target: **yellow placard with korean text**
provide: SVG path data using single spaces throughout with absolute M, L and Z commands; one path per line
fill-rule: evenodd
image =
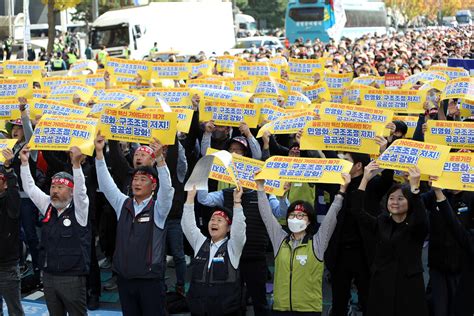
M 110 102 L 123 104 L 130 103 L 130 108 L 135 109 L 141 105 L 144 102 L 145 98 L 140 95 L 136 93 L 121 89 L 106 89 L 99 94 L 95 96 L 95 99 L 98 103 L 103 102 Z
M 265 122 L 267 123 L 278 119 L 287 115 L 287 111 L 283 108 L 270 104 L 263 104 L 261 108 L 260 115 L 260 123 Z
M 157 79 L 163 79 L 184 80 L 189 79 L 189 73 L 187 65 L 184 63 L 160 62 L 156 63 L 153 63 L 152 68 L 152 78 Z
M 94 94 L 95 89 L 89 86 L 82 84 L 65 84 L 60 86 L 53 89 L 52 90 L 48 97 L 57 100 L 72 100 L 74 96 L 80 97 L 83 102 L 87 103 L 91 98 Z
M 84 82 L 84 76 L 76 76 L 70 77 L 62 76 L 59 76 L 55 77 L 47 77 L 42 79 L 42 88 L 47 89 L 50 91 L 62 85 L 69 84 L 83 84 Z
M 191 78 L 203 76 L 205 77 L 207 76 L 211 76 L 213 72 L 214 66 L 214 62 L 211 60 L 207 60 L 197 63 L 185 63 L 188 69 L 188 76 Z
M 330 89 L 342 89 L 348 87 L 351 83 L 353 78 L 353 74 L 352 72 L 350 73 L 341 73 L 343 74 L 335 73 L 325 73 L 324 77 L 324 81 L 325 81 Z
M 392 121 L 393 115 L 393 111 L 373 108 L 354 105 L 348 104 L 342 104 L 326 102 L 323 102 L 320 107 L 319 112 L 322 121 L 333 121 L 338 122 L 344 121 L 363 122 L 370 123 L 372 122 L 377 123 L 386 124 Z
M 142 80 L 150 80 L 152 71 L 151 67 L 152 63 L 147 61 L 126 59 L 121 58 L 107 57 L 105 68 L 109 73 L 118 76 L 123 76 L 132 77 L 141 76 Z
M 193 88 L 189 90 L 192 95 L 196 94 L 199 95 L 201 101 L 204 100 L 208 100 L 226 102 L 233 102 L 248 103 L 253 94 L 249 93 L 229 90 L 216 89 L 197 88 Z
M 327 150 L 346 151 L 372 154 L 376 154 L 380 152 L 380 148 L 375 141 L 375 136 L 383 136 L 385 125 L 380 123 L 346 122 L 316 121 L 311 121 L 306 124 L 301 140 L 300 148 L 304 150 Z
M 164 145 L 170 145 L 174 144 L 175 140 L 177 120 L 177 113 L 171 112 L 162 112 L 159 108 L 154 111 L 139 111 L 110 108 L 106 108 L 101 116 L 100 122 L 98 127 L 102 134 L 107 139 L 130 142 L 151 143 L 155 137 Z
M 405 90 L 397 89 L 399 90 L 381 89 L 367 89 L 365 88 L 360 90 L 360 98 L 363 106 L 375 107 L 381 109 L 386 109 L 394 111 L 396 113 L 424 113 L 425 111 L 423 107 L 425 100 L 426 102 L 427 91 L 415 90 Z
M 429 68 L 429 72 L 430 71 L 440 72 L 445 74 L 448 75 L 451 80 L 454 79 L 461 77 L 469 77 L 469 73 L 466 69 L 458 67 L 450 67 L 446 66 L 434 65 Z
M 0 79 L 0 99 L 4 98 L 8 99 L 22 97 L 27 97 L 31 96 L 32 87 L 26 79 Z
M 301 109 L 308 108 L 311 104 L 311 102 L 308 97 L 307 97 L 302 93 L 294 91 L 291 91 L 287 94 L 284 107 L 287 109 Z
M 270 104 L 276 106 L 283 106 L 284 98 L 280 96 L 274 95 L 269 95 L 263 94 L 259 95 L 255 94 L 253 97 L 253 102 L 256 104 Z M 280 99 L 280 103 L 279 101 Z
M 454 148 L 474 150 L 474 122 L 445 121 L 435 120 L 429 120 L 427 123 L 427 130 L 424 137 L 425 141 L 436 144 L 447 145 Z
M 236 154 L 232 154 L 232 160 L 234 165 L 236 177 L 242 187 L 254 190 L 258 189 L 257 188 L 254 178 L 255 173 L 261 170 L 265 162 Z M 209 174 L 209 178 L 231 184 L 235 183 L 223 163 L 215 158 Z M 265 193 L 272 194 L 278 196 L 283 196 L 284 192 L 284 188 L 283 183 L 278 180 L 265 180 Z M 207 155 L 217 152 L 217 150 L 208 147 Z
M 213 120 L 215 125 L 231 126 L 238 127 L 243 121 L 247 124 L 249 128 L 254 128 L 258 125 L 260 117 L 260 105 L 252 103 L 222 102 L 214 101 L 206 101 L 205 104 L 200 104 L 199 108 L 200 118 L 201 121 L 208 121 Z
M 414 166 L 417 166 L 422 174 L 434 176 L 440 176 L 443 170 L 444 164 L 447 160 L 451 147 L 447 146 L 404 139 L 399 139 L 394 142 L 381 154 L 377 160 L 378 165 L 382 168 L 396 170 L 408 171 L 408 169 Z
M 452 80 L 448 82 L 440 97 L 441 100 L 448 99 L 453 99 L 457 98 L 467 100 L 474 100 L 474 77 L 463 77 Z
M 50 91 L 49 89 L 33 89 L 32 94 L 31 92 L 31 97 L 34 98 L 46 98 Z
M 8 77 L 23 78 L 27 77 L 28 79 L 34 81 L 41 82 L 42 77 L 42 73 L 44 69 L 45 61 L 34 61 L 12 60 L 6 60 L 3 64 L 4 75 Z
M 360 91 L 362 88 L 366 88 L 371 89 L 371 87 L 369 86 L 357 84 L 351 84 L 351 85 L 343 89 L 343 92 L 342 103 L 351 104 L 356 104 L 360 103 Z
M 150 106 L 159 104 L 158 97 L 164 100 L 168 105 L 173 106 L 187 108 L 192 108 L 192 96 L 188 88 L 153 88 L 145 93 L 145 100 L 142 105 Z
M 340 159 L 330 159 L 308 158 L 277 156 L 273 156 L 266 160 L 263 168 L 261 172 L 255 176 L 255 179 L 276 180 L 287 182 L 320 183 L 325 183 L 344 184 L 342 173 L 348 173 L 352 167 L 352 163 L 346 160 Z
M 310 121 L 316 118 L 316 114 L 312 111 L 307 110 L 303 110 L 291 115 L 287 115 L 266 124 L 260 128 L 257 134 L 257 138 L 262 137 L 265 131 L 268 131 L 272 134 L 291 134 L 296 133 L 300 130 L 304 128 L 306 122 Z
M 418 116 L 408 116 L 405 115 L 401 116 L 393 116 L 393 121 L 397 120 L 402 121 L 406 124 L 408 128 L 407 133 L 405 136 L 407 138 L 413 138 L 413 136 L 415 132 L 419 118 Z
M 450 153 L 448 156 L 448 160 L 445 162 L 442 174 L 438 179 L 431 184 L 435 187 L 445 189 L 467 191 L 474 191 L 474 153 L 461 153 Z
M 19 109 L 19 104 L 17 99 L 4 99 L 0 98 L 0 119 L 3 120 L 15 120 L 20 118 L 21 117 L 21 113 Z
M 326 101 L 330 101 L 331 99 L 331 94 L 328 87 L 326 82 L 321 82 L 319 83 L 311 86 L 305 87 L 303 88 L 303 92 L 306 97 L 313 103 L 320 103 Z
M 329 91 L 331 95 L 331 99 L 330 101 L 334 103 L 343 103 L 343 101 L 344 89 L 329 89 Z
M 70 103 L 61 102 L 48 99 L 34 99 L 29 102 L 30 106 L 30 118 L 35 119 L 39 115 L 43 115 L 47 114 L 63 116 L 86 117 L 91 110 L 91 108 L 74 105 Z
M 69 150 L 71 147 L 76 146 L 80 148 L 83 154 L 90 156 L 92 156 L 94 149 L 94 139 L 96 135 L 96 131 L 98 120 L 90 118 L 67 116 L 59 116 L 47 114 L 42 117 L 36 126 L 33 134 L 28 145 L 31 150 Z
M 268 77 L 270 78 L 261 78 L 258 82 L 254 93 L 257 94 L 276 95 L 285 96 L 288 94 L 289 90 L 289 86 L 287 81 L 280 79 L 272 78 Z
M 231 84 L 231 89 L 235 91 L 246 92 L 254 93 L 256 86 L 258 80 L 252 78 L 246 77 L 242 77 L 238 78 L 231 78 L 231 80 L 229 80 L 230 86 Z
M 1 152 L 5 149 L 13 149 L 13 148 L 16 144 L 18 140 L 16 139 L 0 139 L 0 162 L 3 163 L 5 162 L 5 158 L 3 154 Z
M 104 76 L 103 74 L 89 74 L 91 75 L 87 75 L 84 79 L 84 83 L 89 86 L 93 87 L 96 89 L 105 89 L 106 85 L 105 81 Z M 111 75 L 110 76 L 110 83 L 112 87 L 116 85 L 116 80 L 115 76 Z
M 385 77 L 383 76 L 361 76 L 363 77 L 358 77 L 353 79 L 351 84 L 354 85 L 363 85 L 368 86 L 379 89 L 383 89 L 385 86 Z
M 297 80 L 306 79 L 313 80 L 315 75 L 317 74 L 321 77 L 323 77 L 325 66 L 326 60 L 325 58 L 315 59 L 300 59 L 290 58 L 288 62 L 288 75 L 291 80 Z
M 193 88 L 198 89 L 210 89 L 227 90 L 231 90 L 231 84 L 228 82 L 224 80 L 206 79 L 195 79 L 191 80 L 188 80 L 185 86 L 189 89 Z
M 466 118 L 474 116 L 474 100 L 461 100 L 460 108 L 460 116 L 464 118 Z
M 224 56 L 218 56 L 216 60 L 216 68 L 218 72 L 234 73 L 235 64 L 239 59 L 240 58 L 233 56 L 228 55 Z
M 177 131 L 184 133 L 189 133 L 189 131 L 192 121 L 194 113 L 194 110 L 190 109 L 177 108 L 173 107 L 172 106 L 172 111 L 176 113 L 177 113 Z
M 281 78 L 281 66 L 279 65 L 271 64 L 267 62 L 253 62 L 239 61 L 235 63 L 235 77 L 238 78 L 242 77 L 246 77 L 254 79 L 259 78 L 265 78 L 269 77 L 276 78 Z

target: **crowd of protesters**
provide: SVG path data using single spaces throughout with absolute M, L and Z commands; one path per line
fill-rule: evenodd
M 0 291 L 11 315 L 24 315 L 20 300 L 20 266 L 26 265 L 20 239 L 25 243 L 31 256 L 36 285 L 42 286 L 50 315 L 87 315 L 87 309 L 97 309 L 102 288 L 96 250 L 96 242 L 114 271 L 109 289 L 117 286 L 123 315 L 167 315 L 166 290 L 172 290 L 187 300 L 187 308 L 193 315 L 244 315 L 249 301 L 255 315 L 322 315 L 324 270 L 328 269 L 332 295 L 331 316 L 347 316 L 352 288 L 356 288 L 359 308 L 363 315 L 469 316 L 474 313 L 474 193 L 434 187 L 431 181 L 421 181 L 420 169 L 412 167 L 401 184 L 394 181 L 394 170 L 382 170 L 366 153 L 300 150 L 301 131 L 291 135 L 273 135 L 267 131 L 260 139 L 256 138 L 257 131 L 242 123 L 238 128 L 199 121 L 198 97 L 193 100 L 194 113 L 189 134 L 178 133 L 175 145 L 165 146 L 156 138 L 149 146 L 106 140 L 99 132 L 96 136 L 94 157 L 85 156 L 77 146 L 68 151 L 30 151 L 27 145 L 33 134 L 33 125 L 28 112 L 28 100 L 19 98 L 21 119 L 7 122 L 4 137 L 18 140 L 14 148 L 2 150 L 4 162 L 0 169 Z M 445 64 L 448 58 L 473 58 L 473 28 L 413 31 L 391 36 L 368 36 L 352 41 L 345 38 L 338 43 L 300 40 L 277 52 L 279 56 L 309 59 L 331 56 L 326 70 L 340 73 L 353 72 L 357 76 L 397 73 L 408 76 L 427 69 L 434 64 Z M 184 190 L 184 185 L 208 147 L 260 160 L 276 155 L 308 157 L 342 158 L 353 163 L 350 173 L 341 175 L 343 185 L 295 183 L 285 185 L 285 194 L 281 197 L 265 194 L 262 180 L 256 180 L 257 190 L 240 189 L 209 179 L 208 190 Z M 440 91 L 434 91 L 433 108 L 420 116 L 414 139 L 422 141 L 426 120 L 461 120 L 453 100 L 439 101 Z M 396 139 L 406 137 L 408 127 L 401 120 L 388 123 L 390 137 L 376 137 L 381 153 Z M 51 62 L 66 68 L 77 57 L 72 44 L 67 48 L 58 40 Z M 274 56 L 263 46 L 256 51 L 246 51 L 240 56 L 249 61 L 264 61 Z M 165 284 L 166 254 L 173 256 L 177 284 Z M 426 241 L 428 245 L 429 282 L 426 287 L 423 278 L 422 250 Z M 190 245 L 191 266 L 186 267 L 185 243 Z M 273 281 L 273 304 L 267 300 L 267 286 Z M 36 226 L 41 226 L 41 236 L 36 233 Z M 269 267 L 273 262 L 275 269 L 271 274 Z

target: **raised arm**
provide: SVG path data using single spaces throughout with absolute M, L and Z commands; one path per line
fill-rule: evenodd
M 72 147 L 70 151 L 70 156 L 73 168 L 74 185 L 73 192 L 73 198 L 74 202 L 76 219 L 80 225 L 84 227 L 87 226 L 89 209 L 89 199 L 87 194 L 87 190 L 85 182 L 85 178 L 81 167 L 82 153 L 78 147 Z
M 240 259 L 246 240 L 246 228 L 245 217 L 243 212 L 243 208 L 241 204 L 242 196 L 242 189 L 240 190 L 234 189 L 234 196 L 233 215 L 231 228 L 230 233 L 230 238 L 228 244 L 229 253 L 229 257 L 234 268 L 237 269 L 239 265 Z
M 184 205 L 183 213 L 181 221 L 181 224 L 183 232 L 194 251 L 194 255 L 196 255 L 200 249 L 202 245 L 206 240 L 206 238 L 201 232 L 196 223 L 194 211 L 194 203 L 196 192 L 195 188 L 194 190 L 188 191 L 186 203 Z
M 18 206 L 22 202 L 19 193 L 19 188 L 18 184 L 17 177 L 11 165 L 11 161 L 15 158 L 12 150 L 8 148 L 1 151 L 4 157 L 5 157 L 4 166 L 6 172 L 5 177 L 6 175 L 7 189 L 7 206 L 8 214 L 13 218 L 18 218 L 20 215 L 20 209 Z
M 107 168 L 106 162 L 105 162 L 103 150 L 105 145 L 105 139 L 99 132 L 95 140 L 96 159 L 95 163 L 96 167 L 97 177 L 99 188 L 104 194 L 107 199 L 115 211 L 118 217 L 119 217 L 123 204 L 128 197 L 120 191 L 115 183 L 112 178 Z
M 24 135 L 26 143 L 28 143 L 33 135 L 33 128 L 28 114 L 28 110 L 26 108 L 27 102 L 26 98 L 19 98 L 19 107 L 21 114 L 21 119 L 23 127 Z M 37 151 L 31 151 L 30 153 L 32 160 L 36 162 L 38 153 Z
M 261 160 L 262 156 L 262 153 L 260 145 L 253 135 L 252 134 L 247 124 L 243 122 L 239 125 L 239 129 L 242 135 L 245 136 L 248 142 L 250 150 L 252 154 L 252 158 L 254 159 Z
M 377 225 L 377 218 L 366 211 L 364 203 L 366 196 L 366 188 L 369 182 L 379 173 L 380 169 L 376 162 L 377 161 L 373 161 L 364 168 L 364 174 L 360 184 L 358 190 L 351 193 L 350 199 L 351 203 L 351 207 L 349 210 L 358 220 L 359 224 L 374 233 L 376 229 Z
M 42 214 L 45 214 L 50 203 L 50 197 L 37 187 L 31 174 L 28 160 L 30 152 L 26 145 L 20 152 L 21 165 L 20 172 L 24 191 Z
M 224 205 L 224 195 L 222 191 L 208 192 L 208 190 L 199 190 L 197 194 L 198 202 L 204 205 L 209 207 L 213 207 L 219 205 Z
M 330 207 L 317 233 L 313 237 L 313 250 L 317 258 L 321 261 L 323 261 L 324 255 L 328 245 L 337 223 L 337 217 L 338 213 L 343 206 L 343 202 L 347 188 L 351 180 L 350 174 L 343 174 L 344 184 L 340 186 L 340 191 L 336 194 L 335 198 Z

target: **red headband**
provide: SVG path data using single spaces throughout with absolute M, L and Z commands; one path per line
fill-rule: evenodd
M 0 173 L 0 180 L 6 181 L 5 180 L 6 178 L 4 174 L 2 173 Z
M 294 211 L 297 211 L 307 213 L 307 212 L 304 207 L 303 204 L 299 204 L 295 206 Z
M 232 222 L 230 218 L 229 218 L 225 212 L 221 211 L 216 211 L 212 214 L 214 215 L 223 217 L 227 222 L 230 226 L 232 223 Z
M 151 174 L 150 176 L 150 174 L 143 171 L 137 171 L 134 175 L 134 176 L 137 175 L 143 175 L 149 178 L 152 182 L 153 183 L 157 183 L 156 177 L 155 179 Z
M 152 148 L 148 146 L 143 145 L 139 147 L 138 147 L 136 151 L 137 152 L 138 152 L 142 151 L 147 153 L 148 154 L 154 159 L 156 158 L 155 155 L 155 154 Z
M 52 185 L 64 185 L 70 188 L 72 188 L 74 187 L 74 183 L 68 179 L 64 178 L 53 178 L 52 181 Z

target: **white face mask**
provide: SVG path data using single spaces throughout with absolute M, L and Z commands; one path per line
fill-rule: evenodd
M 429 60 L 423 60 L 422 62 L 423 66 L 427 66 L 431 65 L 431 61 Z
M 302 232 L 302 231 L 306 229 L 307 225 L 306 221 L 302 219 L 292 218 L 294 219 L 288 219 L 288 226 L 291 232 L 296 233 Z

